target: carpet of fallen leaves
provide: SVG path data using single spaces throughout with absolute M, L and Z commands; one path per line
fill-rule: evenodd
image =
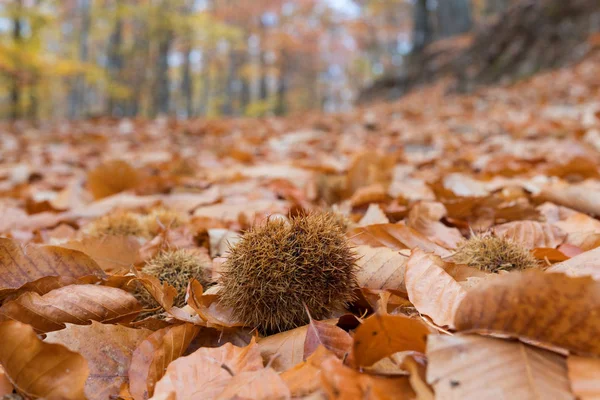
M 396 103 L 376 105 L 343 115 L 310 114 L 282 119 L 175 121 L 96 120 L 76 123 L 3 126 L 0 135 L 0 396 L 16 392 L 24 398 L 67 399 L 415 399 L 591 399 L 600 397 L 600 222 L 600 107 L 600 56 L 570 68 L 550 72 L 509 87 L 491 87 L 470 95 L 444 95 L 443 83 L 429 87 Z M 347 216 L 352 223 L 347 235 L 359 255 L 357 300 L 346 313 L 265 338 L 239 323 L 219 304 L 219 286 L 204 287 L 194 279 L 187 286 L 187 306 L 174 307 L 175 289 L 139 272 L 144 262 L 165 248 L 191 249 L 212 261 L 212 280 L 216 280 L 229 248 L 248 227 L 274 214 L 285 215 L 325 208 Z M 540 269 L 494 274 L 451 262 L 455 246 L 474 232 L 490 232 L 517 241 L 540 260 Z M 158 223 L 155 233 L 138 237 L 89 235 L 86 226 L 104 215 L 126 211 L 146 215 L 159 205 L 189 217 L 178 227 Z M 147 288 L 164 310 L 164 318 L 138 318 L 143 308 L 130 289 L 135 281 Z

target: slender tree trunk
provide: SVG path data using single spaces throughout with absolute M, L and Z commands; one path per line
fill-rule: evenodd
M 413 52 L 418 53 L 432 41 L 432 32 L 429 20 L 428 0 L 416 0 L 414 7 L 414 11 L 413 18 L 414 22 L 413 37 Z
M 11 120 L 17 120 L 20 116 L 20 107 L 21 89 L 20 80 L 18 77 L 18 73 L 16 73 L 12 81 L 10 92 L 11 106 Z M 17 0 L 16 7 L 16 13 L 13 22 L 13 30 L 12 35 L 15 46 L 17 48 L 21 47 L 22 37 L 22 25 L 21 16 L 23 8 L 23 4 L 22 0 Z M 19 64 L 21 63 L 20 56 L 16 61 L 17 72 L 19 71 Z
M 472 20 L 469 0 L 441 0 L 443 1 L 438 1 L 437 8 L 438 32 L 440 37 L 444 38 L 468 32 L 472 27 Z
M 183 52 L 184 56 L 184 61 L 182 74 L 181 89 L 184 98 L 185 108 L 185 112 L 186 118 L 192 117 L 193 113 L 193 83 L 191 73 L 191 63 L 190 59 L 191 51 L 191 46 L 187 43 Z
M 205 53 L 205 57 L 203 57 L 203 70 L 202 74 L 203 78 L 202 89 L 201 93 L 200 106 L 199 114 L 203 116 L 207 116 L 209 109 L 209 105 L 211 94 L 211 56 L 209 53 Z
M 289 57 L 285 49 L 281 54 L 281 58 L 280 73 L 277 91 L 277 103 L 275 111 L 275 115 L 285 115 L 287 112 L 287 101 L 288 81 L 289 67 L 288 69 L 289 61 Z
M 91 0 L 79 0 L 79 7 L 82 19 L 81 22 L 79 48 L 79 60 L 83 63 L 87 62 L 89 53 L 88 40 L 91 23 Z M 84 76 L 81 74 L 74 79 L 69 101 L 69 118 L 74 119 L 81 116 L 85 110 L 85 81 Z
M 159 41 L 158 50 L 157 71 L 156 80 L 156 89 L 154 99 L 154 114 L 169 114 L 170 98 L 170 84 L 168 59 L 173 39 L 173 35 L 172 31 L 168 30 L 162 34 Z
M 122 71 L 124 63 L 122 54 L 123 30 L 123 21 L 120 15 L 119 15 L 116 21 L 112 32 L 109 39 L 108 52 L 108 64 L 107 68 L 109 73 L 111 84 L 122 84 Z M 122 102 L 116 99 L 113 93 L 110 93 L 108 98 L 107 113 L 113 116 L 123 116 L 125 111 Z M 120 3 L 118 1 L 116 5 L 117 10 L 117 14 L 119 14 Z
M 487 0 L 486 3 L 485 10 L 485 14 L 492 15 L 492 14 L 496 14 L 505 10 L 508 6 L 510 1 L 508 0 Z

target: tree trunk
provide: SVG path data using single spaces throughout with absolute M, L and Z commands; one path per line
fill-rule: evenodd
M 87 62 L 89 53 L 88 40 L 91 23 L 91 0 L 80 0 L 79 7 L 81 18 L 79 49 L 79 61 L 83 63 Z M 74 119 L 80 117 L 85 109 L 85 79 L 82 73 L 75 77 L 71 91 L 69 101 L 69 118 Z
M 414 20 L 413 37 L 413 52 L 417 53 L 421 51 L 424 47 L 428 45 L 432 39 L 432 32 L 429 20 L 428 0 L 416 0 L 414 7 L 413 20 Z
M 289 74 L 289 57 L 286 51 L 284 50 L 281 55 L 281 62 L 279 74 L 280 74 L 279 79 L 277 91 L 277 102 L 275 110 L 275 114 L 280 116 L 286 114 L 288 109 L 287 104 L 287 97 Z
M 510 0 L 487 0 L 486 3 L 484 14 L 491 15 L 499 13 L 503 11 L 508 7 Z
M 471 30 L 472 24 L 472 20 L 469 0 L 443 0 L 438 2 L 437 9 L 438 35 L 443 38 L 465 33 Z
M 108 52 L 108 63 L 107 67 L 109 74 L 111 83 L 121 84 L 122 82 L 123 57 L 121 53 L 122 49 L 123 35 L 123 23 L 122 18 L 118 16 L 109 39 Z M 112 93 L 110 93 L 108 98 L 107 113 L 113 116 L 123 116 L 125 112 L 123 102 L 116 99 Z M 119 12 L 120 5 L 117 1 L 117 15 Z
M 184 98 L 185 108 L 185 114 L 186 118 L 192 117 L 193 113 L 193 83 L 191 73 L 191 63 L 190 58 L 191 50 L 191 46 L 187 43 L 183 52 L 184 56 L 184 61 L 182 74 L 181 89 Z
M 211 96 L 211 57 L 209 53 L 205 53 L 205 55 L 202 60 L 203 64 L 203 70 L 202 72 L 203 80 L 200 103 L 200 115 L 205 116 L 208 114 L 209 108 L 209 104 Z
M 156 89 L 154 99 L 153 114 L 168 114 L 170 102 L 170 89 L 169 68 L 168 59 L 173 39 L 173 34 L 171 31 L 167 31 L 161 34 L 158 47 L 157 75 L 156 76 Z
M 11 120 L 17 120 L 20 116 L 20 98 L 21 93 L 20 80 L 16 72 L 12 81 L 10 93 L 11 105 Z M 22 0 L 17 0 L 16 7 L 16 13 L 13 22 L 13 30 L 12 34 L 14 43 L 16 48 L 21 47 L 22 35 L 22 24 L 21 17 L 23 6 Z M 16 70 L 19 70 L 20 59 L 16 59 Z

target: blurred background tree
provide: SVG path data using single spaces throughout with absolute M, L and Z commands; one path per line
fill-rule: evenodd
M 192 117 L 280 115 L 312 109 L 342 111 L 350 108 L 359 90 L 381 76 L 402 66 L 411 50 L 418 51 L 435 39 L 469 32 L 475 20 L 504 10 L 510 0 L 158 0 L 11 0 L 0 4 L 0 118 L 84 118 L 103 115 L 117 117 L 151 117 L 166 115 L 184 118 Z

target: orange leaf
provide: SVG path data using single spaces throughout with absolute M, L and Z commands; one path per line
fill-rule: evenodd
M 140 245 L 138 241 L 131 237 L 107 236 L 98 238 L 94 237 L 87 237 L 81 240 L 68 242 L 63 247 L 80 251 L 91 257 L 104 271 L 115 274 L 129 271 L 132 265 L 138 262 L 138 252 Z
M 5 396 L 13 393 L 14 387 L 6 375 L 4 368 L 0 364 L 0 396 L 4 397 Z
M 291 397 L 290 390 L 280 376 L 271 368 L 264 368 L 264 369 L 253 371 L 245 371 L 235 375 L 228 383 L 224 391 L 214 399 L 219 400 L 226 400 L 240 398 L 240 399 L 263 400 L 275 400 L 288 399 Z
M 289 369 L 303 361 L 304 349 L 304 344 L 306 340 L 308 329 L 308 324 L 301 327 L 262 338 L 258 342 L 261 355 L 265 363 L 270 363 L 272 368 L 279 373 Z
M 397 315 L 387 315 L 376 313 L 364 321 L 356 330 L 354 337 L 354 343 L 351 358 L 357 367 L 366 367 L 371 365 L 383 358 L 395 353 L 402 351 L 411 351 L 425 352 L 425 347 L 426 337 L 430 333 L 430 329 L 424 323 L 419 320 Z
M 66 323 L 81 324 L 87 324 L 91 321 L 98 321 L 106 323 L 129 322 L 137 316 L 142 308 L 134 296 L 123 290 L 110 287 L 91 285 L 70 285 L 52 291 L 42 296 L 32 292 L 27 292 L 15 300 L 7 302 L 0 307 L 0 320 L 9 318 L 30 324 L 38 332 L 48 332 L 63 329 Z
M 377 400 L 410 399 L 414 398 L 415 394 L 409 382 L 408 377 L 404 376 L 388 378 L 362 374 L 355 370 L 343 365 L 341 360 L 331 356 L 322 362 L 320 366 L 322 372 L 321 377 L 322 385 L 329 398 L 350 399 L 367 399 Z
M 85 385 L 85 394 L 88 399 L 106 399 L 117 395 L 122 384 L 128 381 L 127 374 L 134 350 L 142 340 L 152 332 L 146 329 L 133 329 L 118 325 L 102 324 L 93 321 L 91 325 L 83 326 L 67 324 L 65 329 L 49 333 L 45 342 L 63 345 L 69 349 L 82 355 L 88 362 L 90 373 Z
M 600 381 L 598 378 L 600 375 L 600 359 L 583 357 L 571 355 L 567 359 L 568 375 L 573 393 L 581 400 L 591 400 L 600 398 Z
M 359 245 L 368 245 L 374 247 L 387 247 L 394 250 L 410 249 L 418 247 L 428 252 L 431 252 L 441 256 L 446 256 L 450 255 L 450 251 L 432 242 L 422 234 L 411 228 L 401 224 L 377 224 L 353 229 L 348 234 L 354 244 Z
M 567 234 L 562 229 L 548 223 L 543 223 L 535 221 L 526 220 L 522 221 L 515 221 L 493 227 L 494 232 L 497 236 L 506 238 L 522 245 L 527 249 L 544 248 L 555 248 L 562 244 L 566 238 Z
M 593 311 L 600 308 L 600 283 L 588 277 L 571 277 L 556 273 L 547 273 L 537 270 L 522 272 L 514 272 L 488 279 L 471 289 L 464 298 L 456 312 L 455 325 L 458 331 L 470 331 L 500 333 L 564 348 L 577 353 L 600 355 L 600 343 L 597 339 L 600 334 L 600 315 Z
M 125 161 L 117 160 L 109 161 L 96 167 L 95 169 L 89 172 L 87 178 L 88 182 L 88 186 L 95 199 L 104 198 L 135 187 L 140 182 L 140 177 L 137 171 Z
M 40 340 L 30 326 L 16 321 L 0 322 L 0 336 L 2 340 L 2 346 L 0 346 L 0 361 L 10 381 L 14 384 L 18 391 L 31 398 L 39 398 L 73 400 L 85 399 L 84 386 L 89 373 L 87 363 L 83 356 L 69 350 L 62 345 L 47 343 Z
M 347 332 L 335 325 L 320 321 L 316 321 L 310 318 L 308 329 L 304 344 L 304 359 L 308 358 L 319 346 L 323 346 L 341 359 L 345 357 L 350 351 L 352 347 L 352 338 Z
M 135 400 L 147 399 L 153 395 L 155 385 L 162 377 L 169 363 L 182 355 L 199 331 L 201 329 L 191 324 L 184 324 L 169 327 L 162 329 L 151 334 L 140 343 L 133 353 L 129 370 L 129 385 L 131 394 Z
M 466 294 L 466 290 L 452 278 L 443 268 L 444 263 L 439 257 L 426 253 L 419 249 L 414 249 L 407 263 L 405 278 L 409 300 L 413 303 L 419 312 L 428 316 L 438 325 L 453 327 L 454 316 L 458 306 Z
M 174 395 L 178 399 L 190 398 L 207 399 L 214 398 L 223 392 L 232 379 L 231 373 L 236 375 L 246 371 L 256 371 L 264 368 L 257 344 L 253 342 L 244 348 L 236 347 L 229 343 L 217 348 L 201 348 L 187 356 L 179 358 L 169 364 L 164 375 L 156 384 L 153 398 L 167 398 Z
M 398 253 L 397 251 L 382 247 L 363 246 L 356 246 L 356 253 L 359 257 L 357 261 L 357 278 L 359 287 L 373 289 L 383 289 L 406 290 L 404 279 L 407 257 Z
M 91 258 L 79 251 L 52 246 L 41 246 L 29 245 L 25 247 L 15 240 L 0 237 L 0 296 L 29 283 L 48 276 L 56 276 L 76 278 L 92 275 L 101 278 L 105 277 L 104 272 Z
M 452 398 L 469 400 L 490 399 L 572 399 L 567 378 L 566 362 L 563 356 L 518 342 L 461 334 L 452 336 L 444 335 L 432 335 L 428 338 L 427 351 L 428 360 L 427 381 L 435 387 L 436 398 L 448 399 Z
M 597 249 L 590 250 L 575 256 L 563 262 L 554 265 L 545 270 L 548 272 L 559 273 L 563 273 L 569 276 L 578 277 L 589 276 L 596 280 L 600 280 L 600 263 L 597 262 L 600 257 L 600 248 L 595 248 Z
M 441 219 L 447 216 L 447 211 L 443 204 L 438 202 L 419 202 L 411 208 L 408 216 L 407 225 L 426 236 L 431 241 L 445 248 L 451 249 L 456 248 L 458 243 L 464 238 L 458 229 L 449 227 L 440 222 Z

